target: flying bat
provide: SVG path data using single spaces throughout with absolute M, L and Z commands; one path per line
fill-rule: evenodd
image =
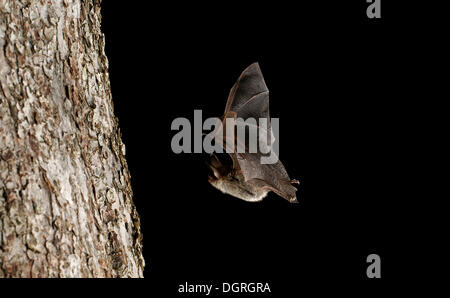
M 247 147 L 248 143 L 241 145 L 245 148 L 244 152 L 240 153 L 235 150 L 228 154 L 229 158 L 224 157 L 219 154 L 211 154 L 207 162 L 208 166 L 213 173 L 208 178 L 209 183 L 222 192 L 249 202 L 256 202 L 260 201 L 267 196 L 268 192 L 272 191 L 292 203 L 298 203 L 296 196 L 297 189 L 292 184 L 294 183 L 299 184 L 298 180 L 290 179 L 288 174 L 283 165 L 279 159 L 274 163 L 268 164 L 261 163 L 262 152 L 250 152 Z M 267 119 L 268 124 L 265 131 L 266 131 L 270 140 L 269 145 L 274 141 L 270 124 L 269 103 L 269 91 L 266 85 L 260 68 L 258 63 L 253 63 L 243 71 L 230 91 L 226 105 L 224 115 L 220 118 L 224 125 L 227 118 L 241 119 L 245 120 L 249 118 L 259 119 L 260 118 Z M 233 142 L 237 143 L 236 138 Z M 223 147 L 228 146 L 224 143 Z

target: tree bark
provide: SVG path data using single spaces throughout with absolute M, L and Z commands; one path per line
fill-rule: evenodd
M 104 50 L 105 40 L 101 30 L 100 1 L 60 0 L 0 0 L 0 277 L 142 277 L 144 265 L 139 218 L 133 203 L 129 174 L 117 119 L 114 115 L 108 73 L 108 63 Z

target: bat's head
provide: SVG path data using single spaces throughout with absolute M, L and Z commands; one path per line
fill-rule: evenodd
M 210 175 L 208 177 L 208 181 L 212 184 L 217 182 L 217 180 L 221 180 L 222 179 L 226 176 L 230 174 L 232 168 L 230 163 L 226 158 L 225 160 L 225 155 L 220 155 L 220 160 L 219 157 L 215 154 L 213 154 L 209 156 L 210 157 L 206 160 L 206 164 L 211 171 Z
M 210 184 L 222 192 L 249 202 L 254 202 L 261 201 L 267 194 L 269 190 L 257 187 L 253 184 L 246 182 L 241 172 L 239 171 L 233 170 L 231 157 L 226 158 L 226 155 L 218 157 L 217 155 L 211 155 L 207 163 L 212 173 L 209 175 L 208 180 Z

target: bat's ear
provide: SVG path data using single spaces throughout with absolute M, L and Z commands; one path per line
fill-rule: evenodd
M 218 168 L 222 166 L 222 164 L 218 158 L 215 154 L 211 154 L 210 158 L 209 162 L 210 160 L 210 165 L 216 168 Z
M 210 159 L 212 160 L 205 162 L 207 166 L 211 171 L 213 175 L 208 175 L 208 181 L 211 182 L 221 178 L 222 174 L 221 176 L 220 170 L 221 164 L 217 164 L 214 159 Z

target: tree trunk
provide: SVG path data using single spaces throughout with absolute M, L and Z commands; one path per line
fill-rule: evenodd
M 130 177 L 125 158 L 125 149 L 122 142 L 117 119 L 114 115 L 108 73 L 108 63 L 104 51 L 105 40 L 100 28 L 100 1 L 58 0 L 0 0 L 0 277 L 142 277 L 144 264 L 142 249 L 139 218 L 132 200 Z

